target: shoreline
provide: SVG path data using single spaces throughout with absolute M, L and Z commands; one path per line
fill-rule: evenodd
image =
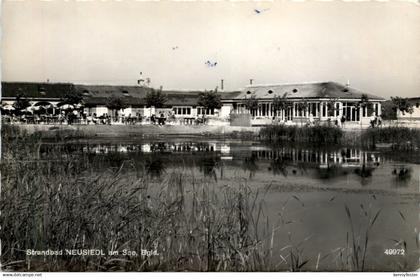
M 156 125 L 48 125 L 27 124 L 23 125 L 13 125 L 30 134 L 37 133 L 41 133 L 44 138 L 54 137 L 58 134 L 66 136 L 77 137 L 105 137 L 134 137 L 163 136 L 217 136 L 241 134 L 245 134 L 251 137 L 257 135 L 262 127 L 218 126 L 213 126 L 209 125 L 203 126 L 177 125 L 166 125 L 162 126 Z
M 277 128 L 268 131 L 262 127 L 221 126 L 211 125 L 166 125 L 162 126 L 156 125 L 52 125 L 28 124 L 22 125 L 12 125 L 29 135 L 35 134 L 44 140 L 63 141 L 75 139 L 150 139 L 180 138 L 217 139 L 221 140 L 232 139 L 259 141 L 264 141 L 276 144 L 277 143 L 285 144 L 290 143 L 298 145 L 303 144 L 322 146 L 337 146 L 360 147 L 370 149 L 385 149 L 418 151 L 420 148 L 418 137 L 414 137 L 419 133 L 406 130 L 402 133 L 398 130 L 387 130 L 387 128 L 374 130 L 348 129 L 343 129 L 338 133 L 334 130 L 315 130 L 315 132 L 310 132 L 296 133 L 296 130 L 277 130 Z M 277 135 L 279 131 L 292 137 L 285 140 L 281 140 L 277 141 Z M 316 138 L 321 139 L 318 144 Z

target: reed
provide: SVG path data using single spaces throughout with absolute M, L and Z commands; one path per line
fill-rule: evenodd
M 390 144 L 390 147 L 395 150 L 419 150 L 420 146 L 420 130 L 403 127 L 386 127 L 382 128 L 370 128 L 363 131 L 361 135 L 361 141 L 363 146 L 371 148 L 376 148 L 380 143 Z
M 297 126 L 275 125 L 272 125 L 261 128 L 259 136 L 263 140 L 273 142 L 314 143 L 321 145 L 333 144 L 337 144 L 341 142 L 343 136 L 343 132 L 340 128 L 332 126 L 307 126 L 301 127 Z
M 346 204 L 345 207 L 346 215 L 349 221 L 350 227 L 350 232 L 347 232 L 346 237 L 346 251 L 347 255 L 345 259 L 345 265 L 349 271 L 365 271 L 365 267 L 367 263 L 367 255 L 368 244 L 370 240 L 371 231 L 375 224 L 382 210 L 378 210 L 375 214 L 370 209 L 366 209 L 361 203 L 360 208 L 364 216 L 365 224 L 366 227 L 362 231 L 358 232 L 355 229 L 354 218 L 353 218 L 349 207 Z

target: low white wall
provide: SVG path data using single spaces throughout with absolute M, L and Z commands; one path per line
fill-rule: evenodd
M 403 119 L 412 120 L 414 119 L 420 121 L 420 107 L 418 108 L 417 109 L 414 105 L 413 110 L 413 114 L 405 113 L 403 115 L 401 111 L 398 111 L 397 115 L 398 119 Z
M 230 104 L 226 104 L 221 107 L 219 116 L 222 118 L 228 118 L 230 114 L 233 109 L 233 106 Z

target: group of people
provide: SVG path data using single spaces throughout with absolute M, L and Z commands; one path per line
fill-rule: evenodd
M 83 114 L 82 117 L 82 122 L 80 123 L 91 124 L 97 124 L 110 125 L 113 123 L 120 123 L 126 125 L 134 125 L 142 122 L 145 118 L 140 115 L 132 116 L 130 113 L 127 117 L 123 114 L 120 116 L 117 115 L 113 117 L 105 112 L 102 116 L 97 116 L 96 113 L 92 113 L 94 114 L 87 114 L 89 115 Z
M 162 126 L 168 123 L 170 124 L 179 121 L 180 124 L 188 125 L 192 124 L 196 125 L 205 124 L 207 123 L 207 120 L 204 114 L 203 115 L 190 118 L 191 117 L 177 119 L 174 113 L 169 112 L 165 114 L 164 112 L 161 112 L 157 115 L 153 114 L 150 118 L 150 123 L 155 125 Z
M 3 122 L 12 123 L 37 124 L 66 124 L 70 125 L 75 124 L 84 124 L 91 125 L 89 124 L 101 125 L 122 124 L 126 125 L 147 124 L 151 124 L 161 126 L 168 124 L 193 124 L 197 125 L 206 123 L 206 119 L 204 115 L 193 118 L 176 118 L 174 113 L 170 112 L 159 112 L 158 114 L 154 114 L 150 116 L 143 116 L 139 114 L 135 116 L 122 114 L 120 115 L 116 114 L 112 115 L 105 113 L 101 115 L 97 115 L 96 113 L 89 113 L 79 110 L 74 110 L 72 111 L 62 111 L 56 114 L 30 114 L 26 113 L 18 114 L 11 114 L 3 115 L 2 118 Z M 187 123 L 186 119 L 190 120 Z

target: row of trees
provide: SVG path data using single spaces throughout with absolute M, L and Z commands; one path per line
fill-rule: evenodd
M 206 91 L 199 94 L 198 105 L 210 110 L 219 109 L 222 107 L 221 97 L 216 90 L 212 91 Z M 157 90 L 151 89 L 146 95 L 144 99 L 147 107 L 151 107 L 162 108 L 168 100 L 168 97 L 161 90 Z M 75 92 L 74 94 L 67 94 L 62 98 L 60 102 L 57 106 L 61 107 L 67 104 L 73 107 L 79 107 L 84 106 L 83 95 Z M 113 96 L 108 98 L 106 103 L 106 107 L 111 110 L 119 110 L 127 108 L 129 104 L 125 98 L 121 97 L 117 97 Z M 16 100 L 13 105 L 13 108 L 18 112 L 23 111 L 32 105 L 29 100 L 24 93 L 20 93 L 16 96 Z
M 217 89 L 213 91 L 206 91 L 199 94 L 198 105 L 210 110 L 219 109 L 221 108 L 222 104 L 221 100 L 221 96 L 217 93 Z M 168 100 L 168 97 L 160 90 L 156 90 L 152 89 L 145 97 L 145 105 L 148 107 L 162 108 Z M 107 108 L 115 110 L 125 109 L 128 105 L 123 98 L 117 97 L 112 97 L 108 99 Z

